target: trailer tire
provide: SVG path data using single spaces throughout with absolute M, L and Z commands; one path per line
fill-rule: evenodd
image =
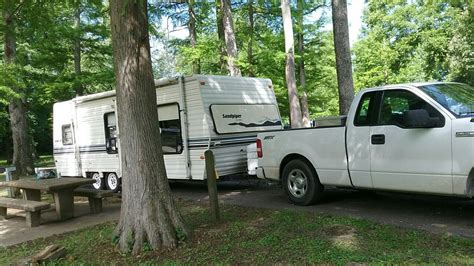
M 285 166 L 282 173 L 283 186 L 288 197 L 291 202 L 297 205 L 302 205 L 304 206 L 316 203 L 322 196 L 324 188 L 320 182 L 314 169 L 306 162 L 300 159 L 294 159 Z
M 120 189 L 120 180 L 117 175 L 116 173 L 112 172 L 106 175 L 106 182 L 107 189 L 108 189 L 114 192 L 118 192 Z
M 92 184 L 93 188 L 97 190 L 100 190 L 104 188 L 104 178 L 102 177 L 100 177 L 99 173 L 95 172 L 90 174 L 91 179 L 95 180 L 96 182 Z

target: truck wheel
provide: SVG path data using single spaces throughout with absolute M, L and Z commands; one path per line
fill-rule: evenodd
M 97 182 L 93 183 L 93 187 L 98 190 L 100 190 L 104 188 L 104 182 L 103 178 L 100 177 L 99 173 L 92 173 L 91 178 Z
M 120 189 L 120 180 L 117 175 L 116 173 L 108 173 L 106 179 L 106 185 L 108 189 L 113 191 L 114 192 L 118 192 Z
M 321 184 L 314 170 L 306 162 L 296 159 L 289 162 L 285 167 L 283 171 L 283 186 L 287 195 L 292 203 L 299 205 L 310 205 L 315 203 L 321 198 L 324 188 Z

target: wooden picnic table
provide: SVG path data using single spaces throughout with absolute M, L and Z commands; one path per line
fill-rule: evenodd
M 24 192 L 24 196 L 26 200 L 41 201 L 41 191 L 45 191 L 53 194 L 55 203 L 56 212 L 60 220 L 65 220 L 74 217 L 74 199 L 73 190 L 80 186 L 94 183 L 95 181 L 91 179 L 79 178 L 66 178 L 43 179 L 23 179 L 12 181 L 0 182 L 0 187 L 10 187 L 22 189 Z

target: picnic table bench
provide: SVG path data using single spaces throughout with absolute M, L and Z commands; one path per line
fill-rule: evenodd
M 23 210 L 26 212 L 26 222 L 29 227 L 34 227 L 40 225 L 40 220 L 41 210 L 47 209 L 50 207 L 50 203 L 19 199 L 0 197 L 0 218 L 7 219 L 7 209 L 9 208 Z
M 95 181 L 91 179 L 79 178 L 66 178 L 43 179 L 23 179 L 5 182 L 0 182 L 0 187 L 13 187 L 23 189 L 25 199 L 29 201 L 41 201 L 41 191 L 45 191 L 53 194 L 55 203 L 56 212 L 60 220 L 65 220 L 74 217 L 74 189 L 80 186 L 94 183 Z
M 78 188 L 74 190 L 74 196 L 87 197 L 88 199 L 91 214 L 92 213 L 98 213 L 102 212 L 102 199 L 106 197 L 114 196 L 114 192 L 109 190 L 100 190 L 84 188 Z

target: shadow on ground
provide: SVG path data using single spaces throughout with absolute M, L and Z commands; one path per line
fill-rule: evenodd
M 269 183 L 265 181 L 253 180 L 249 181 L 239 181 L 221 182 L 218 187 L 220 203 L 252 207 L 274 209 L 292 209 L 332 215 L 345 215 L 408 228 L 422 229 L 433 233 L 474 237 L 474 200 L 461 198 L 381 192 L 351 190 L 347 189 L 326 189 L 322 202 L 312 206 L 296 206 L 290 203 L 280 186 L 274 183 Z M 199 201 L 207 201 L 207 187 L 205 183 L 181 182 L 175 182 L 170 185 L 174 194 L 179 197 Z

